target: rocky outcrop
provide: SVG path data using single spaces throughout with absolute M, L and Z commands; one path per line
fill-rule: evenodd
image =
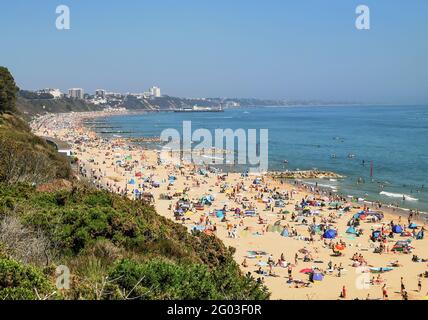
M 301 170 L 299 171 L 293 171 L 275 172 L 271 173 L 270 176 L 276 179 L 341 179 L 345 177 L 336 173 L 328 171 L 310 170 Z

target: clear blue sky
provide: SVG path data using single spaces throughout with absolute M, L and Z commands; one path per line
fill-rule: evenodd
M 243 97 L 342 100 L 388 103 L 428 103 L 428 1 L 424 0 L 262 0 L 158 0 L 154 1 L 134 0 L 111 1 L 91 0 L 14 0 L 0 3 L 0 64 L 8 67 L 13 73 L 19 86 L 26 89 L 83 87 L 89 93 L 98 88 L 123 92 L 141 92 L 153 85 L 159 85 L 164 93 L 177 96 L 208 97 Z M 371 10 L 371 31 L 360 31 L 355 28 L 355 9 L 358 4 L 367 4 Z M 67 4 L 71 10 L 71 30 L 59 31 L 55 28 L 56 5 Z

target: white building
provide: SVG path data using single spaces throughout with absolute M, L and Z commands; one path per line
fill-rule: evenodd
M 72 88 L 68 90 L 68 94 L 69 98 L 78 99 L 83 99 L 84 97 L 84 90 L 81 88 Z
M 58 89 L 47 88 L 39 90 L 38 89 L 37 93 L 42 94 L 50 94 L 56 99 L 61 98 L 62 94 L 60 90 Z
M 150 95 L 153 97 L 161 97 L 161 89 L 158 87 L 154 86 L 150 88 Z

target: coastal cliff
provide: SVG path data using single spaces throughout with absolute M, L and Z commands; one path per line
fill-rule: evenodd
M 199 299 L 267 299 L 270 295 L 266 287 L 251 277 L 243 275 L 233 257 L 234 249 L 227 247 L 216 237 L 198 233 L 190 234 L 185 227 L 160 216 L 152 206 L 142 201 L 134 201 L 110 192 L 99 190 L 88 184 L 73 178 L 69 161 L 42 139 L 32 134 L 26 122 L 19 117 L 16 107 L 17 86 L 6 68 L 0 68 L 0 300 L 78 299 L 95 300 L 178 299 L 194 300 Z M 69 289 L 58 290 L 55 270 L 61 266 L 70 270 Z

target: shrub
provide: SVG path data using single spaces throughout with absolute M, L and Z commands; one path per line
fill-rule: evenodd
M 51 282 L 41 271 L 31 266 L 21 264 L 13 260 L 5 259 L 0 259 L 0 300 L 28 300 L 43 299 L 49 297 L 55 292 L 54 288 Z

